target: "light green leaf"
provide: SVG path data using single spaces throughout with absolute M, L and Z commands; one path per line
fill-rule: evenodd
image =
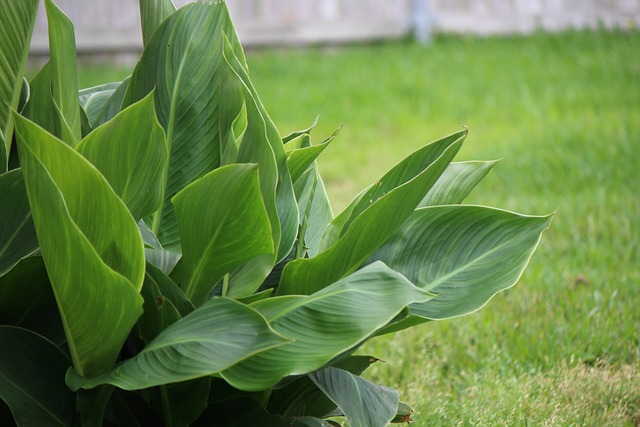
M 32 253 L 38 248 L 38 244 L 23 179 L 21 169 L 16 169 L 0 175 L 0 193 L 3 199 L 0 205 L 0 277 L 8 271 L 22 258 Z
M 388 242 L 372 255 L 369 261 L 381 260 L 404 275 L 417 286 L 436 295 L 431 301 L 410 305 L 410 317 L 398 325 L 392 325 L 388 332 L 431 319 L 436 320 L 465 315 L 481 308 L 498 292 L 513 286 L 518 280 L 536 248 L 542 233 L 549 225 L 552 216 L 525 216 L 497 209 L 478 206 L 438 206 L 418 209 Z
M 83 388 L 92 388 L 102 384 L 111 384 L 126 390 L 135 390 L 188 380 L 217 373 L 253 355 L 289 342 L 272 331 L 263 317 L 255 311 L 243 304 L 227 298 L 213 298 L 205 304 L 163 331 L 138 354 L 133 358 L 125 361 L 106 374 L 92 378 L 83 378 L 71 369 L 67 374 L 67 383 L 72 390 Z
M 155 116 L 152 93 L 142 100 L 128 107 L 107 123 L 91 132 L 77 147 L 77 151 L 93 164 L 107 180 L 115 192 L 128 207 L 133 217 L 137 220 L 154 212 L 162 202 L 168 155 L 164 132 Z
M 81 140 L 81 129 L 80 106 L 78 96 L 78 77 L 74 28 L 70 20 L 55 4 L 52 0 L 44 0 L 48 23 L 51 72 L 51 88 L 53 99 L 61 114 L 61 128 L 68 127 L 73 139 L 68 136 L 62 140 L 72 146 Z M 57 136 L 66 137 L 66 131 Z
M 171 14 L 176 11 L 176 7 L 171 0 L 139 0 L 139 6 L 143 39 L 144 45 L 146 46 L 158 26 Z
M 75 402 L 74 396 L 65 385 L 64 380 L 65 371 L 71 363 L 54 344 L 42 337 L 28 330 L 16 327 L 0 325 L 0 357 L 0 397 L 9 405 L 18 426 L 59 426 L 66 427 L 72 425 Z
M 155 103 L 158 119 L 165 130 L 170 156 L 163 206 L 154 218 L 152 228 L 166 249 L 180 252 L 179 233 L 171 199 L 183 188 L 220 165 L 221 144 L 227 141 L 227 135 L 234 119 L 241 109 L 242 101 L 235 92 L 229 93 L 225 88 L 225 80 L 232 77 L 222 63 L 223 33 L 232 39 L 237 40 L 224 2 L 210 3 L 191 3 L 172 14 L 162 22 L 147 45 L 129 83 L 122 106 L 127 106 L 142 99 L 155 89 Z M 233 43 L 241 50 L 239 42 Z
M 226 165 L 236 162 L 239 148 L 247 128 L 248 122 L 246 104 L 243 102 L 241 110 L 233 121 L 231 126 L 231 130 L 228 135 L 226 145 L 221 146 L 222 153 L 221 156 L 221 165 Z
M 274 250 L 269 219 L 260 193 L 257 164 L 233 164 L 216 169 L 184 189 L 173 198 L 183 246 L 183 256 L 178 266 L 182 287 L 187 295 L 196 306 L 203 303 L 212 289 L 222 277 L 241 265 L 262 254 L 273 254 Z M 238 297 L 250 295 L 255 291 L 255 286 L 245 290 L 240 282 L 227 289 L 223 289 L 223 295 Z
M 497 163 L 497 161 L 469 161 L 463 162 L 451 163 L 443 173 L 421 202 L 419 207 L 424 207 L 440 205 L 457 204 L 461 203 L 473 189 L 493 168 Z
M 278 290 L 278 295 L 297 294 L 310 294 L 322 288 L 354 271 L 403 224 L 449 164 L 458 151 L 467 132 L 462 131 L 428 145 L 408 157 L 388 172 L 383 178 L 366 190 L 352 202 L 350 206 L 329 225 L 323 237 L 323 244 L 336 239 L 334 244 L 313 258 L 297 259 L 291 262 L 285 267 Z
M 299 137 L 304 134 L 310 134 L 312 129 L 317 125 L 319 118 L 319 116 L 317 116 L 309 127 L 305 129 L 297 131 L 295 131 L 284 137 L 282 139 L 283 144 L 286 144 L 292 140 Z
M 269 388 L 286 376 L 304 374 L 319 369 L 337 356 L 354 347 L 385 325 L 410 303 L 429 300 L 429 296 L 411 284 L 401 275 L 393 271 L 380 262 L 366 267 L 310 296 L 289 296 L 269 298 L 250 305 L 263 314 L 276 332 L 295 340 L 287 345 L 261 353 L 222 372 L 222 377 L 234 387 L 246 391 L 261 390 Z
M 179 253 L 173 252 L 162 249 L 148 248 L 144 248 L 145 256 L 145 260 L 153 265 L 158 268 L 166 274 L 170 274 L 183 255 Z
M 4 135 L 5 141 L 5 153 L 9 153 L 13 134 L 13 122 L 11 118 L 11 110 L 18 107 L 23 81 L 23 76 L 39 2 L 38 0 L 3 0 L 1 4 L 0 23 L 0 134 Z
M 300 208 L 300 223 L 304 225 L 303 229 L 299 232 L 298 239 L 303 239 L 305 249 L 309 257 L 314 257 L 319 253 L 322 235 L 327 227 L 333 219 L 333 214 L 325 187 L 317 167 L 313 166 L 296 182 L 295 187 L 296 194 Z M 306 182 L 302 180 L 306 178 Z
M 316 159 L 329 145 L 341 129 L 337 129 L 331 136 L 321 143 L 317 145 L 297 148 L 288 153 L 287 164 L 293 183 L 311 166 Z
M 63 321 L 74 366 L 80 372 L 86 375 L 95 375 L 109 369 L 116 358 L 125 339 L 141 312 L 142 299 L 139 294 L 144 274 L 144 258 L 143 245 L 139 230 L 123 202 L 118 198 L 102 175 L 82 156 L 35 124 L 18 115 L 14 115 L 20 158 L 37 236 Z
M 352 427 L 385 427 L 396 415 L 399 402 L 398 392 L 388 387 L 377 385 L 347 371 L 333 367 L 329 367 L 309 375 L 312 380 L 343 412 Z

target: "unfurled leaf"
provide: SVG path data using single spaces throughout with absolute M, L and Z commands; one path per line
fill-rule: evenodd
M 275 253 L 268 216 L 260 192 L 257 165 L 249 164 L 234 164 L 219 168 L 184 189 L 173 198 L 183 246 L 183 255 L 178 268 L 178 276 L 185 293 L 196 306 L 202 304 L 211 290 L 222 277 L 241 265 L 260 255 Z M 228 289 L 223 289 L 223 295 L 238 297 L 250 295 L 255 291 L 255 286 L 244 290 L 241 283 L 236 283 Z
M 0 175 L 0 193 L 3 199 L 0 209 L 0 277 L 8 271 L 22 258 L 32 253 L 38 248 L 38 244 L 26 192 L 21 169 L 16 169 Z
M 236 388 L 243 390 L 260 390 L 272 387 L 285 376 L 304 374 L 319 369 L 335 357 L 357 345 L 387 323 L 409 304 L 419 301 L 427 301 L 430 297 L 411 284 L 401 275 L 391 270 L 382 263 L 377 263 L 368 266 L 310 296 L 289 296 L 269 298 L 250 305 L 263 314 L 275 331 L 295 340 L 287 345 L 261 353 L 222 372 L 222 377 Z
M 10 150 L 13 133 L 13 123 L 10 110 L 18 108 L 23 81 L 24 70 L 28 55 L 31 38 L 39 2 L 38 0 L 3 0 L 1 4 L 0 23 L 0 132 L 4 137 L 5 148 L 3 153 L 8 154 Z M 1 154 L 4 149 L 0 149 Z
M 333 367 L 329 367 L 309 375 L 312 380 L 341 410 L 347 418 L 351 427 L 385 427 L 396 416 L 399 400 L 398 392 L 388 387 L 377 385 L 347 371 Z
M 66 427 L 72 425 L 74 415 L 75 397 L 64 383 L 65 371 L 71 363 L 54 344 L 37 334 L 22 328 L 0 325 L 0 358 L 0 397 L 9 405 L 18 426 L 57 426 Z
M 153 96 L 149 96 L 127 108 L 107 123 L 90 133 L 77 147 L 77 151 L 93 164 L 107 180 L 115 192 L 125 203 L 136 220 L 151 214 L 162 205 L 168 155 L 164 132 L 154 115 Z
M 404 275 L 417 286 L 435 295 L 430 301 L 410 305 L 410 317 L 397 325 L 391 325 L 388 332 L 431 319 L 436 320 L 465 315 L 482 307 L 498 292 L 513 286 L 518 280 L 536 248 L 542 233 L 548 227 L 551 220 L 551 216 L 526 216 L 492 208 L 462 205 L 458 206 L 440 206 L 418 209 L 391 239 L 371 256 L 370 261 L 381 260 Z
M 134 358 L 126 360 L 111 371 L 98 377 L 84 378 L 71 370 L 67 373 L 67 383 L 72 390 L 83 388 L 91 388 L 104 384 L 111 384 L 126 390 L 134 390 L 183 381 L 217 373 L 257 353 L 285 344 L 289 341 L 273 332 L 263 317 L 251 308 L 228 298 L 214 298 L 185 317 L 165 329 L 139 353 Z
M 433 143 L 411 155 L 390 171 L 380 180 L 356 198 L 344 212 L 334 219 L 323 236 L 322 245 L 334 240 L 333 244 L 313 258 L 293 260 L 285 267 L 278 290 L 278 295 L 297 294 L 310 294 L 322 288 L 354 271 L 405 222 L 457 153 L 467 132 L 463 131 Z
M 82 156 L 35 124 L 15 114 L 16 132 L 28 197 L 42 254 L 62 316 L 74 366 L 81 374 L 94 375 L 109 369 L 116 358 L 125 339 L 141 312 L 142 299 L 139 294 L 144 274 L 144 257 L 142 240 L 135 222 L 125 206 L 99 172 Z

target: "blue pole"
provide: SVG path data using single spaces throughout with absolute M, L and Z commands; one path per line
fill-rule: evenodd
M 429 0 L 412 0 L 412 28 L 415 39 L 421 44 L 427 44 L 431 41 L 432 29 L 432 21 Z

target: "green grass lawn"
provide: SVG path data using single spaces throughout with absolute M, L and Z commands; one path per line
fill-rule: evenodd
M 458 159 L 504 159 L 470 197 L 468 203 L 490 205 L 524 213 L 541 214 L 557 211 L 556 217 L 518 286 L 495 297 L 482 311 L 463 318 L 431 323 L 371 342 L 360 351 L 385 359 L 369 371 L 368 378 L 400 389 L 401 399 L 414 406 L 416 426 L 495 426 L 640 425 L 640 31 L 624 33 L 581 32 L 487 39 L 441 36 L 429 47 L 402 42 L 350 47 L 248 52 L 252 77 L 264 103 L 283 134 L 306 126 L 319 114 L 321 120 L 312 134 L 317 143 L 342 124 L 343 130 L 319 163 L 337 213 L 362 189 L 411 152 L 430 141 L 466 126 L 471 132 Z M 105 73 L 88 68 L 80 75 L 84 85 L 105 81 Z M 111 76 L 122 78 L 128 70 L 111 70 Z

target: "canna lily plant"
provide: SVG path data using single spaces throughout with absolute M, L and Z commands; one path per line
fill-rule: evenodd
M 282 137 L 263 106 L 250 79 L 245 57 L 224 1 L 191 3 L 177 10 L 169 0 L 140 0 L 144 51 L 131 76 L 122 81 L 78 90 L 74 26 L 52 0 L 44 1 L 49 25 L 50 61 L 28 82 L 23 75 L 39 0 L 1 0 L 0 35 L 0 253 L 0 424 L 27 426 L 163 425 L 168 426 L 337 426 L 342 416 L 353 426 L 380 426 L 408 420 L 411 411 L 394 390 L 359 377 L 377 359 L 354 353 L 367 339 L 424 323 L 468 314 L 484 306 L 494 294 L 516 284 L 550 221 L 550 216 L 527 216 L 488 207 L 460 204 L 495 162 L 453 162 L 468 132 L 455 132 L 414 152 L 358 195 L 344 211 L 334 216 L 315 160 L 336 136 L 312 145 L 310 128 Z

